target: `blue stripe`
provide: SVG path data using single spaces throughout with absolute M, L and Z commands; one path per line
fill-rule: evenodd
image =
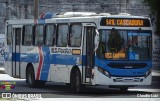
M 39 57 L 38 53 L 21 53 L 20 61 L 23 62 L 27 62 L 38 63 L 39 61 Z M 15 53 L 18 54 L 20 53 Z M 15 61 L 14 59 L 13 61 Z
M 83 65 L 87 64 L 86 63 L 86 56 L 78 55 L 71 55 L 55 54 L 50 54 L 49 51 L 47 53 L 46 48 L 43 47 L 44 61 L 45 63 L 50 64 L 56 64 L 67 65 L 65 64 L 70 65 L 75 65 L 77 60 L 77 57 L 79 57 L 79 60 L 82 61 Z M 27 62 L 38 63 L 39 61 L 39 57 L 38 53 L 20 53 L 22 54 L 18 53 L 13 53 L 12 56 L 13 54 L 12 58 L 13 57 L 16 55 L 19 57 L 13 58 L 13 61 L 22 62 Z
M 38 24 L 45 24 L 45 20 L 43 19 L 38 19 Z
M 43 63 L 41 72 L 40 79 L 41 80 L 47 81 L 50 67 L 50 62 L 51 64 L 50 57 L 50 52 L 49 47 L 44 47 L 42 48 L 43 54 Z
M 12 54 L 12 60 L 18 62 L 20 61 L 20 53 L 15 53 L 17 54 L 13 53 Z
M 66 61 L 65 57 L 67 56 L 63 55 L 57 54 L 52 54 L 51 57 L 51 64 L 57 64 L 66 65 Z

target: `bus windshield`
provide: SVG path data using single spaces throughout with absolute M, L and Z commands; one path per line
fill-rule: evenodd
M 152 46 L 151 37 L 151 31 L 147 31 L 135 30 L 134 31 L 124 30 L 110 29 L 112 30 L 101 29 L 100 31 L 99 29 L 100 35 L 100 41 L 99 46 L 97 52 L 98 57 L 102 59 L 120 60 L 147 60 L 151 59 L 151 44 Z

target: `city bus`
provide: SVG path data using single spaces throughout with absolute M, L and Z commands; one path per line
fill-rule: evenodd
M 108 87 L 118 88 L 123 91 L 127 91 L 129 87 L 132 87 L 140 85 L 150 85 L 152 77 L 151 75 L 152 67 L 152 28 L 150 19 L 147 17 L 139 16 L 135 16 L 128 14 L 119 14 L 99 13 L 99 14 L 91 12 L 64 12 L 66 13 L 52 14 L 46 14 L 42 15 L 40 19 L 31 19 L 9 20 L 6 23 L 5 38 L 5 72 L 9 75 L 16 78 L 26 79 L 26 83 L 27 83 L 29 87 L 35 87 L 44 86 L 47 81 L 64 83 L 69 86 L 76 92 L 81 92 L 82 88 L 86 86 L 95 86 L 102 85 Z

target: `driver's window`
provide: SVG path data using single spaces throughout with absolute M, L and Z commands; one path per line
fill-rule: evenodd
M 124 40 L 121 35 L 117 30 L 113 29 L 112 29 L 109 35 L 107 45 L 108 43 L 108 48 L 110 52 L 115 52 L 116 53 L 120 51 L 122 47 L 123 43 L 124 45 Z
M 119 31 L 115 29 L 110 29 L 112 30 L 100 30 L 100 36 L 99 34 L 100 38 L 99 47 L 97 53 L 98 51 L 98 56 L 101 58 L 116 59 L 125 59 L 126 57 L 126 55 L 125 55 L 127 51 L 125 47 L 126 46 L 125 44 L 127 41 L 127 31 Z

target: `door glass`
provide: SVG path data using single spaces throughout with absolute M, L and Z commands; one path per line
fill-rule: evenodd
M 16 38 L 16 45 L 20 45 L 21 33 L 21 29 L 20 28 L 16 28 L 15 30 Z
M 95 31 L 94 27 L 87 27 L 86 30 L 86 39 L 87 37 L 86 42 L 86 52 L 87 58 L 86 71 L 86 75 L 87 77 L 91 77 L 92 71 L 93 66 L 94 68 L 94 43 Z

